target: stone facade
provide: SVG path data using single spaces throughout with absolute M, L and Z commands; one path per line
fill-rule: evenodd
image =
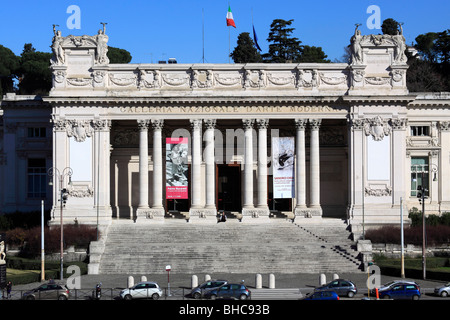
M 58 211 L 59 190 L 67 187 L 69 195 L 64 211 L 64 222 L 110 223 L 112 219 L 128 219 L 162 221 L 175 204 L 165 198 L 166 138 L 183 136 L 189 138 L 189 198 L 178 204 L 179 211 L 188 212 L 191 219 L 213 218 L 220 209 L 234 212 L 244 219 L 267 219 L 272 208 L 300 218 L 336 217 L 345 219 L 357 229 L 362 223 L 377 224 L 398 222 L 401 197 L 408 208 L 419 205 L 414 193 L 417 180 L 426 181 L 430 192 L 426 207 L 436 212 L 450 211 L 450 183 L 443 177 L 450 176 L 449 93 L 412 94 L 407 91 L 405 45 L 403 36 L 365 35 L 356 30 L 351 40 L 352 63 L 256 64 L 110 64 L 106 56 L 108 36 L 102 32 L 95 36 L 63 36 L 56 31 L 52 46 L 54 54 L 52 61 L 53 87 L 49 95 L 38 99 L 8 94 L 2 101 L 3 123 L 0 150 L 0 177 L 3 211 L 26 210 L 36 200 L 23 196 L 27 178 L 25 160 L 36 155 L 35 146 L 28 143 L 19 130 L 36 127 L 38 121 L 47 132 L 39 156 L 45 159 L 45 169 L 70 167 L 75 170 L 71 181 L 66 177 L 62 185 L 53 184 L 53 190 L 44 190 L 48 203 L 53 200 L 53 210 Z M 295 196 L 290 200 L 272 200 L 271 138 L 276 136 L 295 137 Z M 30 120 L 24 106 L 40 114 Z M 226 207 L 226 196 L 234 196 Z M 59 222 L 59 215 L 54 214 L 53 222 Z

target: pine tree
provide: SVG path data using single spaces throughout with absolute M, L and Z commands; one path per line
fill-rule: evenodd
M 275 63 L 300 62 L 301 58 L 301 41 L 297 38 L 291 36 L 295 28 L 288 28 L 294 20 L 292 18 L 291 20 L 275 19 L 272 23 L 270 27 L 271 29 L 268 36 L 267 40 L 270 44 L 269 45 L 269 52 L 263 55 L 264 62 Z
M 262 58 L 255 46 L 253 41 L 250 36 L 248 32 L 243 32 L 238 36 L 237 45 L 233 51 L 230 55 L 235 63 L 255 63 L 262 62 Z

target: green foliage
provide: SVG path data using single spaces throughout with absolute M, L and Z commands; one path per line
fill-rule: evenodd
M 318 47 L 305 45 L 303 46 L 302 47 L 302 52 L 300 60 L 300 62 L 307 63 L 328 63 L 331 61 L 327 59 L 326 60 L 327 56 L 323 51 L 321 47 Z
M 260 54 L 257 50 L 253 41 L 250 36 L 249 32 L 243 32 L 238 36 L 237 45 L 233 51 L 230 55 L 235 63 L 255 63 L 262 62 L 262 58 Z
M 399 27 L 399 23 L 395 20 L 391 18 L 389 18 L 384 20 L 381 26 L 382 33 L 388 35 L 395 35 L 400 32 Z
M 0 97 L 8 92 L 13 92 L 14 88 L 13 87 L 13 82 L 14 76 L 19 66 L 19 58 L 9 49 L 1 45 L 0 46 Z
M 109 59 L 111 64 L 129 63 L 132 59 L 131 53 L 127 51 L 127 50 L 109 46 L 108 49 L 107 56 Z
M 292 20 L 274 19 L 270 27 L 271 28 L 267 40 L 270 44 L 269 45 L 269 52 L 263 55 L 264 62 L 275 63 L 299 62 L 301 57 L 301 41 L 297 38 L 292 36 L 292 34 L 295 29 L 289 27 L 294 20 Z
M 28 94 L 47 95 L 51 88 L 52 84 L 52 76 L 50 68 L 50 61 L 52 54 L 38 51 L 37 52 L 30 42 L 24 45 L 24 49 L 20 58 L 20 65 L 16 73 L 19 78 L 19 94 Z

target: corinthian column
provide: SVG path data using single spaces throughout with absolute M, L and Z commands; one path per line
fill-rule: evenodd
M 254 209 L 253 198 L 253 141 L 252 132 L 254 121 L 254 119 L 243 119 L 244 133 L 244 143 L 245 147 L 244 162 L 244 192 L 243 215 L 246 209 Z
M 269 119 L 255 119 L 258 127 L 258 198 L 257 209 L 265 209 L 269 212 L 268 208 L 267 199 L 267 130 L 269 122 Z
M 149 165 L 148 158 L 148 129 L 150 121 L 148 120 L 137 120 L 139 131 L 139 203 L 137 213 L 138 216 L 142 215 L 146 215 L 149 208 L 148 193 L 148 169 Z
M 305 128 L 307 121 L 306 119 L 295 119 L 296 131 L 296 169 L 297 173 L 296 184 L 296 200 L 295 215 L 301 215 L 306 208 L 306 177 L 305 154 Z
M 153 154 L 152 158 L 153 162 L 153 190 L 152 217 L 164 215 L 163 203 L 163 191 L 162 152 L 162 130 L 164 123 L 164 119 L 157 119 L 155 120 L 151 120 L 153 131 Z
M 192 198 L 191 209 L 198 209 L 202 207 L 201 204 L 201 137 L 202 119 L 192 119 L 190 121 L 192 129 Z
M 206 174 L 206 203 L 205 208 L 216 210 L 215 199 L 215 164 L 214 141 L 214 131 L 216 123 L 216 119 L 206 119 L 205 122 L 207 128 L 205 132 L 205 140 L 206 144 L 204 154 L 205 152 Z
M 321 119 L 310 119 L 309 121 L 311 129 L 310 144 L 310 203 L 309 207 L 312 215 L 321 215 L 320 196 L 320 162 L 319 139 L 319 128 L 321 123 Z

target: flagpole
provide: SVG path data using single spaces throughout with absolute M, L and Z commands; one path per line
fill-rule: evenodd
M 202 7 L 202 60 L 204 64 L 205 62 L 205 56 L 204 39 L 204 10 Z

